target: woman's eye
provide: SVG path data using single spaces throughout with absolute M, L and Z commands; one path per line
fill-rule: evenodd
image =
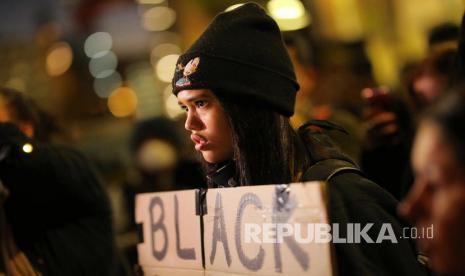
M 196 103 L 195 101 L 196 107 L 200 108 L 205 106 L 206 104 L 206 102 L 201 100 L 200 101 L 196 101 Z
M 188 110 L 187 106 L 183 105 L 180 105 L 180 108 L 185 111 L 187 112 Z

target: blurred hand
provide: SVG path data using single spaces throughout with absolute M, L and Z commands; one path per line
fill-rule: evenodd
M 398 123 L 397 116 L 394 112 L 388 111 L 381 111 L 367 110 L 367 111 L 362 127 L 365 133 L 364 137 L 364 147 L 369 150 L 383 146 L 394 145 L 399 143 L 400 128 Z

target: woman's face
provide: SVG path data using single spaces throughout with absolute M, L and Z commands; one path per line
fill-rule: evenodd
M 205 161 L 209 163 L 218 163 L 233 158 L 233 146 L 231 129 L 223 109 L 218 99 L 211 90 L 203 89 L 197 90 L 184 90 L 179 92 L 177 96 L 179 104 L 187 113 L 187 118 L 185 124 L 185 128 L 191 132 L 191 138 L 195 145 L 195 149 L 200 152 Z
M 429 239 L 419 239 L 420 248 L 429 256 L 432 267 L 438 272 L 449 274 L 465 274 L 465 173 L 456 160 L 453 149 L 442 134 L 441 130 L 435 123 L 425 122 L 420 127 L 414 145 L 412 156 L 412 162 L 416 176 L 415 182 L 409 194 L 401 206 L 400 210 L 415 223 L 418 228 L 433 225 L 433 237 Z

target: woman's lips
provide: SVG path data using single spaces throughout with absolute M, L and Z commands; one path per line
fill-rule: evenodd
M 193 134 L 191 134 L 191 139 L 195 144 L 195 149 L 198 151 L 200 151 L 204 149 L 208 142 L 205 138 L 199 135 Z

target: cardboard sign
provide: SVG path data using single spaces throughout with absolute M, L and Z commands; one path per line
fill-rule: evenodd
M 171 268 L 177 270 L 187 269 L 191 271 L 187 275 L 192 275 L 192 271 L 200 271 L 203 275 L 200 216 L 196 216 L 196 211 L 195 190 L 186 190 L 188 191 L 169 192 L 142 194 L 136 195 L 136 206 L 135 215 L 136 223 L 142 224 L 143 234 L 143 241 L 138 246 L 139 263 L 143 268 L 145 275 L 173 275 L 169 272 Z
M 137 221 L 144 224 L 144 242 L 139 247 L 139 263 L 143 268 L 145 275 L 304 275 L 324 276 L 333 274 L 331 255 L 331 243 L 304 242 L 296 239 L 295 233 L 302 237 L 307 236 L 309 225 L 328 224 L 328 218 L 324 196 L 324 183 L 316 182 L 285 185 L 274 185 L 213 189 L 209 189 L 206 196 L 206 214 L 195 217 L 196 191 L 188 191 L 139 195 L 136 200 L 136 215 Z M 196 259 L 180 258 L 179 248 L 195 250 Z M 155 254 L 162 251 L 165 239 L 168 243 L 165 256 L 161 258 Z M 163 202 L 164 211 L 157 210 L 160 201 Z M 166 229 L 166 235 L 160 223 L 161 218 Z M 176 228 L 176 218 L 182 220 L 177 223 L 179 229 Z M 175 245 L 179 235 L 180 246 Z M 174 204 L 178 204 L 178 209 L 174 208 Z M 203 235 L 203 243 L 199 236 Z M 178 212 L 179 216 L 174 215 Z
M 285 235 L 285 231 L 290 232 L 295 230 L 295 225 L 299 225 L 299 237 L 306 237 L 308 224 L 328 224 L 326 208 L 323 198 L 322 190 L 323 184 L 317 183 L 293 184 L 286 187 L 275 185 L 242 187 L 238 188 L 212 189 L 207 192 L 207 203 L 208 213 L 204 218 L 205 267 L 207 272 L 223 272 L 252 275 L 332 275 L 330 243 L 307 243 L 303 244 L 296 241 L 294 234 Z M 251 235 L 251 227 L 255 228 L 255 241 L 246 239 L 245 234 Z M 283 234 L 280 241 L 275 234 L 279 228 Z M 279 224 L 286 227 L 280 229 Z
M 151 267 L 143 267 L 143 275 L 148 276 L 202 276 L 206 275 L 204 270 L 184 269 L 181 268 L 177 269 L 173 268 Z

